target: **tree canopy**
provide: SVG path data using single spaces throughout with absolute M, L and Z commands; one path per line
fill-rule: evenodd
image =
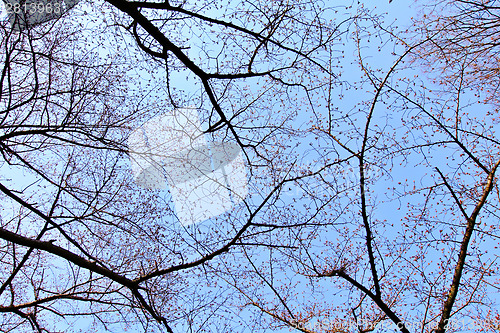
M 499 286 L 499 189 L 496 174 L 500 161 L 500 143 L 498 139 L 498 45 L 499 3 L 492 1 L 395 1 L 377 8 L 370 2 L 313 0 L 263 1 L 258 0 L 192 1 L 39 1 L 4 1 L 5 9 L 0 26 L 0 332 L 288 332 L 415 332 L 496 331 L 500 327 Z M 145 163 L 152 166 L 146 174 L 139 171 Z M 186 152 L 181 145 L 196 146 Z M 191 222 L 189 212 L 199 214 Z M 199 216 L 200 208 L 211 213 Z

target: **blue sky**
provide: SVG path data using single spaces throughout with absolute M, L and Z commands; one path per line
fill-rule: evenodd
M 367 2 L 365 8 L 373 8 L 374 12 L 379 14 L 386 13 L 383 21 L 387 24 L 391 22 L 402 27 L 410 24 L 410 18 L 415 15 L 415 9 L 410 1 L 395 0 L 390 4 L 386 1 L 379 1 Z M 186 72 L 172 73 L 174 86 L 178 90 L 182 90 L 185 106 L 198 105 L 201 100 L 199 86 L 194 78 Z M 385 48 L 379 53 L 376 48 L 379 42 L 373 40 L 373 44 L 367 44 L 363 51 L 367 55 L 366 59 L 372 67 L 379 67 L 387 70 L 392 65 L 396 58 L 391 54 L 392 50 L 390 46 Z M 6 166 L 0 166 L 3 175 L 5 175 L 20 187 L 26 187 L 33 183 L 30 188 L 34 191 L 38 191 L 46 184 L 34 183 L 37 178 L 31 178 L 29 174 L 10 169 Z M 357 81 L 360 77 L 360 70 L 356 64 L 350 64 L 350 57 L 354 62 L 356 58 L 356 48 L 354 44 L 347 44 L 344 50 L 345 58 L 343 79 L 349 81 Z M 406 202 L 399 202 L 381 197 L 378 212 L 380 216 L 390 216 L 396 225 L 405 214 L 404 210 L 394 210 L 396 206 L 404 207 Z M 394 179 L 412 178 L 416 180 L 432 182 L 432 179 L 425 175 L 425 168 L 414 167 L 410 169 L 407 164 L 399 167 L 395 166 L 391 174 Z M 351 91 L 346 92 L 343 100 L 339 100 L 336 106 L 339 110 L 352 110 L 361 101 L 367 99 L 371 96 L 369 91 Z M 151 78 L 145 69 L 137 68 L 136 73 L 142 80 L 138 85 L 145 84 L 151 80 L 161 84 L 161 73 Z M 283 206 L 291 204 L 294 197 L 300 196 L 300 189 L 293 185 L 282 197 Z M 265 191 L 259 188 L 257 183 L 250 187 L 249 201 L 258 202 Z M 379 182 L 372 188 L 373 192 L 383 193 L 391 183 L 391 178 Z M 185 231 L 209 229 L 219 222 L 215 220 L 206 222 Z M 316 157 L 313 151 L 298 162 L 307 166 L 313 162 Z M 357 176 L 354 170 L 342 170 L 347 184 Z M 299 113 L 295 123 L 299 126 L 309 120 L 309 115 L 303 115 Z M 71 325 L 80 328 L 84 331 L 87 324 L 86 319 L 80 319 Z M 101 47 L 97 50 L 102 56 L 111 54 L 116 51 Z M 332 297 L 325 295 L 324 302 L 342 302 L 339 296 Z M 163 192 L 163 199 L 167 205 L 173 206 L 168 192 Z M 388 238 L 397 237 L 397 229 L 390 230 L 384 236 Z M 163 94 L 165 90 L 157 90 L 154 85 L 151 89 L 152 96 Z M 445 156 L 434 156 L 435 164 L 442 164 Z M 265 333 L 275 332 L 282 333 L 291 331 L 287 329 L 280 330 L 270 329 Z M 3 203 L 3 214 L 11 210 L 7 204 Z M 82 2 L 80 10 L 90 4 Z M 208 128 L 206 121 L 201 123 L 203 128 Z M 128 45 L 133 45 L 133 41 L 127 40 Z M 372 171 L 374 176 L 378 173 L 377 169 Z M 415 160 L 413 164 L 419 164 L 420 160 Z M 239 316 L 246 316 L 245 310 Z M 158 110 L 159 114 L 166 110 Z M 296 290 L 302 290 L 299 286 Z M 121 331 L 118 327 L 115 331 Z M 124 163 L 128 162 L 124 159 Z

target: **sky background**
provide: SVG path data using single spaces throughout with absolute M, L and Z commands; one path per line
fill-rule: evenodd
M 411 18 L 416 15 L 416 10 L 411 1 L 395 0 L 390 4 L 386 1 L 371 1 L 366 4 L 366 8 L 372 8 L 374 12 L 385 15 L 384 21 L 387 25 L 391 22 L 400 27 L 410 26 Z M 36 179 L 22 171 L 16 170 L 6 165 L 0 165 L 0 172 L 2 180 L 8 177 L 9 181 L 38 192 L 43 184 L 36 183 Z M 372 67 L 378 67 L 389 69 L 395 60 L 390 47 L 383 48 L 382 52 L 378 52 L 376 41 L 371 49 L 369 45 L 362 51 L 369 55 L 367 59 Z M 195 97 L 199 92 L 199 87 L 195 86 L 193 77 L 186 77 L 186 72 L 172 73 L 172 76 L 176 89 L 184 91 L 187 106 L 196 105 L 196 98 L 193 98 L 193 103 L 188 102 L 190 96 Z M 354 43 L 345 45 L 345 59 L 343 79 L 349 81 L 359 80 L 361 72 L 356 64 L 356 47 Z M 381 203 L 378 209 L 380 214 L 389 216 L 397 223 L 405 214 L 404 209 L 400 211 L 393 209 L 398 205 L 404 208 L 405 202 L 388 201 L 381 197 Z M 341 109 L 350 110 L 362 100 L 367 99 L 371 96 L 369 92 L 355 91 L 347 91 L 343 100 L 339 100 L 337 107 Z M 405 178 L 406 174 L 415 179 L 419 179 L 423 182 L 432 180 L 425 175 L 425 171 L 421 168 L 416 167 L 411 169 L 396 166 L 392 172 L 393 179 Z M 285 191 L 282 202 L 287 205 L 287 201 L 300 194 L 300 189 L 292 186 L 287 193 Z M 387 179 L 376 184 L 372 191 L 383 193 L 390 184 L 391 180 Z M 79 327 L 84 333 L 88 324 L 85 319 L 79 319 L 69 324 L 74 328 Z M 354 170 L 343 170 L 347 182 L 356 179 L 357 175 Z M 102 56 L 117 51 L 101 46 L 98 51 Z M 329 297 L 325 295 L 325 302 L 342 302 L 341 297 L 335 296 Z M 166 191 L 161 194 L 165 203 L 172 205 L 170 194 Z M 149 81 L 149 73 L 143 70 L 136 69 L 145 82 Z M 2 203 L 4 219 L 9 217 L 4 215 L 11 211 L 8 202 Z M 210 228 L 210 224 L 217 221 L 209 221 L 195 227 L 199 228 Z M 83 2 L 75 9 L 84 11 L 89 2 Z M 438 165 L 444 161 L 445 156 L 434 156 L 435 160 Z M 290 332 L 290 329 L 277 330 L 269 329 L 267 333 L 275 332 L 279 333 Z M 312 163 L 312 159 L 305 158 L 300 162 L 306 166 Z M 256 193 L 252 193 L 252 183 L 250 187 L 249 197 L 260 196 Z M 1 18 L 6 19 L 5 10 L 1 9 Z M 201 127 L 205 129 L 209 126 L 202 120 Z M 303 123 L 307 122 L 309 118 L 304 114 Z M 238 314 L 241 318 L 246 316 L 244 311 Z M 352 57 L 353 65 L 349 65 L 349 57 Z M 296 122 L 300 123 L 303 119 L 299 116 Z M 132 40 L 126 42 L 133 46 Z M 375 175 L 378 170 L 371 170 Z M 122 163 L 129 163 L 126 159 Z M 120 327 L 115 330 L 120 332 Z M 415 164 L 421 163 L 416 160 Z

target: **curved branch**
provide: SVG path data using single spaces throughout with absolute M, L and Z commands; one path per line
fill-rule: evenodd
M 448 296 L 444 304 L 442 314 L 437 328 L 434 332 L 439 333 L 444 333 L 448 321 L 451 316 L 451 312 L 458 292 L 464 266 L 467 255 L 468 247 L 471 237 L 475 227 L 477 218 L 482 208 L 486 202 L 488 196 L 493 188 L 495 172 L 500 164 L 500 159 L 493 167 L 489 173 L 483 193 L 474 210 L 467 220 L 467 225 L 461 245 L 459 254 Z

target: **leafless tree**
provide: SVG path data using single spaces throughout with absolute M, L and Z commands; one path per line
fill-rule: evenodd
M 461 41 L 464 34 L 444 22 L 455 15 L 447 1 L 441 14 L 431 17 L 437 28 L 424 30 L 427 15 L 415 23 L 422 35 L 405 33 L 363 6 L 337 6 L 321 1 L 234 1 L 172 2 L 108 0 L 104 2 L 81 2 L 62 16 L 17 32 L 10 21 L 2 22 L 1 45 L 3 64 L 0 85 L 0 146 L 2 169 L 0 304 L 1 331 L 51 332 L 87 329 L 181 332 L 253 331 L 286 328 L 307 332 L 350 332 L 385 331 L 391 323 L 404 332 L 458 331 L 458 319 L 466 318 L 467 328 L 479 329 L 498 320 L 498 310 L 487 310 L 495 301 L 489 297 L 498 277 L 498 255 L 490 249 L 498 244 L 496 171 L 499 163 L 499 143 L 495 136 L 496 102 L 492 92 L 485 101 L 464 88 L 477 89 L 486 78 L 476 64 L 458 56 L 461 43 L 479 46 L 474 34 Z M 130 170 L 127 137 L 143 123 L 170 110 L 192 105 L 198 109 L 209 140 L 236 145 L 242 152 L 248 173 L 249 195 L 235 208 L 201 223 L 186 226 L 180 223 L 168 191 L 140 188 Z M 421 75 L 414 66 L 436 62 L 436 58 L 453 65 L 432 76 Z M 464 5 L 493 13 L 495 4 L 460 2 Z M 384 59 L 369 56 L 374 49 Z

